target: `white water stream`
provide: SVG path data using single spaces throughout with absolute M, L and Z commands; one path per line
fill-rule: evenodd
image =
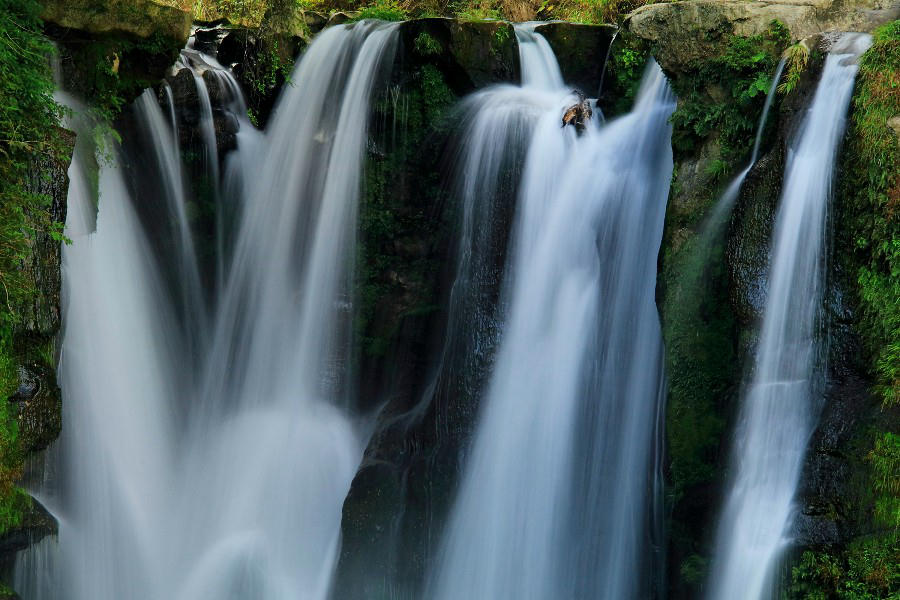
M 654 298 L 656 265 L 672 163 L 668 118 L 675 104 L 663 74 L 654 63 L 648 70 L 633 112 L 600 128 L 595 119 L 580 138 L 571 127 L 561 128 L 561 113 L 577 99 L 561 83 L 553 52 L 527 27 L 519 29 L 524 88 L 501 87 L 484 93 L 480 100 L 485 111 L 496 111 L 498 106 L 515 106 L 536 112 L 523 175 L 504 296 L 508 317 L 451 518 L 446 527 L 444 546 L 425 597 L 443 600 L 474 599 L 637 598 L 650 592 L 651 539 L 658 532 L 655 493 L 659 491 L 657 470 L 662 383 L 661 340 Z
M 750 382 L 745 393 L 734 444 L 732 464 L 733 474 L 719 529 L 709 595 L 710 600 L 759 600 L 777 597 L 776 568 L 780 554 L 790 542 L 788 530 L 795 508 L 793 503 L 808 440 L 813 431 L 820 408 L 824 383 L 822 306 L 825 265 L 826 224 L 834 167 L 858 66 L 857 59 L 870 43 L 869 35 L 845 34 L 828 55 L 815 96 L 788 154 L 780 206 L 776 216 L 768 284 L 768 297 Z
M 196 293 L 169 294 L 162 280 L 162 265 L 133 208 L 121 167 L 115 159 L 101 166 L 97 231 L 85 225 L 93 211 L 83 174 L 85 157 L 75 155 L 66 232 L 74 241 L 63 249 L 64 321 L 58 380 L 65 396 L 64 431 L 59 443 L 59 489 L 36 490 L 36 494 L 60 520 L 58 543 L 49 540 L 22 556 L 17 563 L 17 587 L 25 599 L 110 600 L 180 600 L 325 599 L 337 557 L 342 504 L 365 444 L 348 403 L 346 373 L 353 248 L 370 98 L 395 50 L 397 25 L 365 23 L 328 29 L 317 37 L 296 69 L 264 139 L 239 133 L 236 162 L 234 251 L 211 314 Z M 196 259 L 187 225 L 179 163 L 169 121 L 149 95 L 136 103 L 136 115 L 148 132 L 156 166 L 165 176 L 179 254 L 177 276 L 183 290 L 195 288 Z M 213 136 L 211 110 L 202 108 L 204 138 Z M 179 313 L 203 321 L 186 330 L 179 326 Z M 204 78 L 197 76 L 198 93 L 208 99 Z M 195 368 L 200 375 L 184 379 L 180 371 Z M 213 157 L 215 140 L 204 139 Z

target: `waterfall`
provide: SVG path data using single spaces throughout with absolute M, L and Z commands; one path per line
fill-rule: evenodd
M 708 221 L 707 227 L 711 235 L 715 235 L 722 226 L 726 217 L 730 214 L 739 193 L 744 180 L 756 162 L 768 114 L 772 104 L 786 61 L 783 57 L 778 64 L 769 89 L 759 121 L 749 164 L 738 175 L 729 185 L 718 201 Z
M 546 39 L 534 31 L 540 22 L 516 24 L 515 33 L 519 47 L 522 85 L 554 90 L 563 87 L 564 83 L 559 65 Z
M 856 60 L 870 43 L 869 35 L 845 34 L 829 53 L 812 104 L 788 153 L 784 184 L 773 237 L 767 301 L 750 383 L 745 392 L 733 449 L 733 473 L 718 534 L 709 599 L 757 600 L 776 597 L 776 565 L 780 553 L 790 541 L 788 531 L 793 510 L 793 499 L 802 468 L 804 454 L 820 408 L 824 379 L 821 349 L 823 325 L 821 321 L 825 262 L 826 218 L 835 161 L 858 66 Z
M 155 172 L 164 177 L 165 225 L 175 230 L 176 248 L 161 250 L 132 198 L 118 157 L 100 165 L 100 207 L 95 232 L 88 226 L 93 209 L 82 168 L 89 157 L 76 153 L 72 166 L 67 234 L 74 242 L 63 248 L 64 328 L 58 373 L 64 396 L 65 429 L 59 441 L 59 490 L 33 490 L 60 521 L 57 547 L 44 543 L 19 557 L 15 579 L 23 598 L 85 600 L 326 599 L 339 548 L 341 507 L 363 452 L 364 438 L 351 403 L 347 370 L 355 231 L 370 101 L 394 55 L 398 25 L 365 22 L 324 30 L 305 52 L 263 138 L 241 132 L 231 165 L 237 182 L 221 187 L 221 193 L 235 193 L 234 254 L 201 323 L 182 324 L 194 297 L 171 292 L 164 280 L 174 272 L 185 290 L 197 264 L 183 203 L 179 161 L 169 124 L 153 97 L 143 96 L 134 107 Z M 212 132 L 212 110 L 202 109 L 201 131 Z
M 497 103 L 513 110 L 537 111 L 522 177 L 503 299 L 506 323 L 457 496 L 426 597 L 440 599 L 533 599 L 590 597 L 639 598 L 648 582 L 646 539 L 656 533 L 651 514 L 655 505 L 647 488 L 658 489 L 655 466 L 662 397 L 661 335 L 654 300 L 656 265 L 672 163 L 668 120 L 675 102 L 657 65 L 649 66 L 634 112 L 601 128 L 593 121 L 579 138 L 573 128 L 561 128 L 562 113 L 575 99 L 554 76 L 555 57 L 538 41 L 526 39 L 520 46 L 525 90 L 505 88 L 486 92 L 481 101 L 485 110 L 496 110 Z M 519 27 L 519 40 L 536 34 Z M 490 94 L 507 97 L 492 103 Z

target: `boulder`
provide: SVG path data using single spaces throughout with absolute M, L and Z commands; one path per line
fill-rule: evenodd
M 900 0 L 765 0 L 749 2 L 741 0 L 685 0 L 643 6 L 632 12 L 625 20 L 625 27 L 634 34 L 657 45 L 656 57 L 665 70 L 676 73 L 698 60 L 706 60 L 720 53 L 733 35 L 750 36 L 763 33 L 774 19 L 786 25 L 793 40 L 801 39 L 820 32 L 834 30 L 867 32 L 882 24 L 900 18 Z
M 179 41 L 182 46 L 190 35 L 191 23 L 191 12 L 156 0 L 43 0 L 42 19 L 68 29 L 74 29 L 93 34 L 127 34 L 142 38 L 157 36 Z

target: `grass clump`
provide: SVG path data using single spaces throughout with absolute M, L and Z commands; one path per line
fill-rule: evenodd
M 785 60 L 785 70 L 783 81 L 778 85 L 777 90 L 779 94 L 788 94 L 794 90 L 798 84 L 809 62 L 810 56 L 810 50 L 805 43 L 801 41 L 788 47 L 784 53 L 783 57 Z
M 619 23 L 632 11 L 644 5 L 653 3 L 653 0 L 544 0 L 539 12 L 553 18 L 579 23 L 592 24 L 612 24 Z
M 426 56 L 439 54 L 442 50 L 442 47 L 439 41 L 429 34 L 423 31 L 414 39 L 414 49 L 419 55 Z

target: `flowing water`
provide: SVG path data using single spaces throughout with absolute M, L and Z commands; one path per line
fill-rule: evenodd
M 767 301 L 750 383 L 745 393 L 733 451 L 733 480 L 727 496 L 717 540 L 717 551 L 709 595 L 710 599 L 756 600 L 776 597 L 775 569 L 780 553 L 790 541 L 787 531 L 794 511 L 793 500 L 800 474 L 805 449 L 816 422 L 824 383 L 824 367 L 822 360 L 823 325 L 820 311 L 823 298 L 827 214 L 835 162 L 858 66 L 856 60 L 871 42 L 867 35 L 845 34 L 829 53 L 812 104 L 789 151 L 781 200 L 775 223 Z
M 739 193 L 744 180 L 756 162 L 758 156 L 763 133 L 770 108 L 785 65 L 786 60 L 782 58 L 778 64 L 769 89 L 759 121 L 749 164 L 729 185 L 718 201 L 708 221 L 708 228 L 714 233 L 718 231 L 724 223 L 725 219 L 729 216 Z
M 511 99 L 528 97 L 535 120 L 522 177 L 503 302 L 507 307 L 506 324 L 451 518 L 446 527 L 444 545 L 425 597 L 440 599 L 530 599 L 591 597 L 632 598 L 649 593 L 650 539 L 659 534 L 657 453 L 662 395 L 661 337 L 654 299 L 656 265 L 672 163 L 669 118 L 675 102 L 657 65 L 649 67 L 633 112 L 601 129 L 594 120 L 579 138 L 573 128 L 561 128 L 561 113 L 577 99 L 562 86 L 554 58 L 528 28 L 519 28 L 525 89 L 500 88 L 483 96 L 485 110 L 496 109 L 489 94 L 509 95 L 496 104 L 511 106 Z
M 235 194 L 233 254 L 211 303 L 195 294 L 197 265 L 170 121 L 150 95 L 135 103 L 136 117 L 151 148 L 152 169 L 168 178 L 163 188 L 176 249 L 161 251 L 136 210 L 120 163 L 115 157 L 101 166 L 99 211 L 95 230 L 84 155 L 74 156 L 66 232 L 74 242 L 63 249 L 64 323 L 59 368 L 66 426 L 59 443 L 59 488 L 34 491 L 60 521 L 58 542 L 46 541 L 17 561 L 17 583 L 23 598 L 83 600 L 313 599 L 326 597 L 337 555 L 342 504 L 365 444 L 348 400 L 347 349 L 352 293 L 350 282 L 369 102 L 395 52 L 397 25 L 366 23 L 330 28 L 318 36 L 297 67 L 265 137 L 239 132 L 229 189 Z M 202 108 L 204 143 L 213 158 L 212 109 Z M 173 294 L 166 281 L 174 276 L 185 293 Z M 201 100 L 210 81 L 196 75 Z M 198 375 L 187 379 L 182 372 L 196 367 Z

